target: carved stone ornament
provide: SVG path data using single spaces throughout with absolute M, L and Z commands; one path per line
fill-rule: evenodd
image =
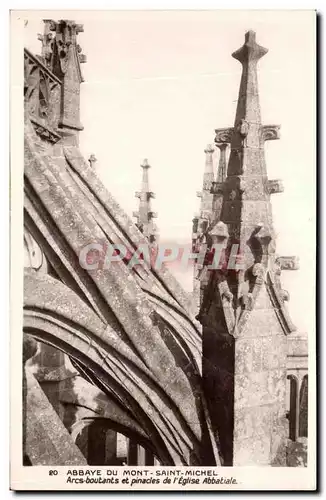
M 276 140 L 280 138 L 280 125 L 266 125 L 261 127 L 261 137 L 263 141 L 272 140 Z
M 261 225 L 258 230 L 254 236 L 260 243 L 263 248 L 269 247 L 268 246 L 272 239 L 272 237 L 271 233 L 269 229 L 263 225 Z
M 227 225 L 221 221 L 220 221 L 209 231 L 209 235 L 212 236 L 216 236 L 222 238 L 228 238 L 229 236 Z
M 289 301 L 290 297 L 289 292 L 286 290 L 283 289 L 279 290 L 280 295 L 283 301 Z
M 280 139 L 280 125 L 265 125 L 261 127 L 261 137 L 262 141 L 275 140 Z M 215 141 L 216 145 L 225 143 L 230 144 L 231 140 L 234 129 L 231 127 L 227 128 L 215 129 Z
M 280 193 L 284 191 L 284 188 L 283 184 L 281 180 L 277 179 L 278 180 L 268 180 L 267 184 L 267 188 L 270 195 L 271 194 Z
M 229 199 L 232 201 L 234 201 L 236 198 L 237 194 L 236 190 L 233 189 L 233 191 L 232 189 L 229 195 Z
M 39 38 L 42 42 L 42 53 L 44 61 L 48 68 L 53 72 L 55 64 L 59 64 L 62 74 L 66 73 L 69 64 L 68 57 L 68 53 L 72 45 L 76 47 L 77 56 L 80 63 L 86 62 L 86 56 L 83 56 L 81 47 L 76 42 L 76 38 L 77 34 L 84 31 L 83 25 L 77 24 L 73 21 L 63 20 L 56 22 L 52 20 L 45 20 L 44 34 L 39 36 Z
M 266 268 L 261 263 L 257 263 L 253 266 L 252 271 L 252 273 L 255 278 L 256 276 L 256 284 L 261 284 L 265 281 L 266 275 Z
M 212 185 L 212 181 L 208 180 L 205 180 L 203 183 L 203 188 L 206 192 L 207 191 L 211 192 Z
M 34 127 L 36 134 L 43 139 L 53 144 L 57 143 L 61 138 L 62 137 L 49 128 L 38 120 L 31 117 L 31 121 Z
M 224 278 L 218 281 L 218 289 L 220 296 L 223 308 L 224 316 L 226 323 L 228 331 L 232 336 L 236 337 L 237 335 L 235 321 L 235 316 L 233 306 L 233 295 L 230 290 L 227 282 Z
M 249 125 L 247 121 L 245 119 L 241 119 L 237 127 L 238 132 L 239 132 L 242 137 L 246 137 L 248 135 L 249 129 Z
M 198 229 L 198 225 L 199 219 L 198 217 L 194 217 L 192 221 L 193 223 L 193 233 L 197 233 Z
M 210 193 L 213 194 L 222 194 L 223 192 L 223 184 L 224 183 L 220 182 L 213 181 L 211 184 Z
M 279 265 L 281 270 L 298 270 L 300 266 L 299 265 L 299 258 L 295 256 L 280 256 L 278 257 L 277 257 L 275 262 L 278 267 Z
M 227 128 L 223 128 L 217 129 L 215 131 L 215 143 L 217 144 L 221 143 L 220 144 L 226 143 L 227 144 L 231 143 L 232 136 L 233 132 L 233 128 L 231 127 Z

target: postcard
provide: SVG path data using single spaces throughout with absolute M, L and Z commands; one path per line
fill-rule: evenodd
M 316 12 L 312 10 L 22 11 L 11 11 L 11 490 L 98 490 L 157 491 L 316 490 L 316 333 L 315 329 L 316 209 Z

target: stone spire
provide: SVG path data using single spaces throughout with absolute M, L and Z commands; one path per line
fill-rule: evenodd
M 202 190 L 197 192 L 197 196 L 201 199 L 199 216 L 198 225 L 199 229 L 205 230 L 209 223 L 212 219 L 212 208 L 213 196 L 211 190 L 214 180 L 213 154 L 215 150 L 214 146 L 212 144 L 208 144 L 204 150 L 205 156 L 205 165 L 203 179 Z
M 143 169 L 142 176 L 141 191 L 135 193 L 136 197 L 139 198 L 139 208 L 138 212 L 134 212 L 133 215 L 137 220 L 136 224 L 139 230 L 148 238 L 151 243 L 155 242 L 157 239 L 157 233 L 156 226 L 152 220 L 157 217 L 156 213 L 152 211 L 151 206 L 151 199 L 155 198 L 155 194 L 149 190 L 149 180 L 148 171 L 150 167 L 147 159 L 144 159 L 141 168 Z
M 213 195 L 213 201 L 212 208 L 213 212 L 212 221 L 216 224 L 220 219 L 222 206 L 223 196 L 223 189 L 224 183 L 226 179 L 227 165 L 227 150 L 229 147 L 233 130 L 234 129 L 228 128 L 222 129 L 215 129 L 215 143 L 217 147 L 220 151 L 219 161 L 217 169 L 216 180 L 212 183 L 211 192 Z
M 257 63 L 268 51 L 256 43 L 254 31 L 248 31 L 245 36 L 245 44 L 231 55 L 243 65 L 234 127 L 230 129 L 217 129 L 215 141 L 217 145 L 230 142 L 231 148 L 226 178 L 224 182 L 225 156 L 220 156 L 219 182 L 215 182 L 215 188 L 220 190 L 221 208 L 220 218 L 207 232 L 207 237 L 223 249 L 222 267 L 211 270 L 198 317 L 203 327 L 203 370 L 204 388 L 213 426 L 218 431 L 223 465 L 258 465 L 285 464 L 285 444 L 286 440 L 285 401 L 287 350 L 287 335 L 294 330 L 284 302 L 288 299 L 286 292 L 282 290 L 280 280 L 281 269 L 296 268 L 298 263 L 291 257 L 276 258 L 270 194 L 282 191 L 281 181 L 268 181 L 264 151 L 264 140 L 279 138 L 279 126 L 262 126 L 257 77 Z M 243 422 L 250 422 L 249 426 L 243 426 Z
M 42 42 L 42 61 L 46 68 L 58 78 L 61 82 L 61 98 L 59 128 L 67 143 L 78 143 L 78 132 L 84 129 L 80 122 L 80 85 L 83 81 L 80 64 L 86 62 L 86 56 L 82 54 L 82 50 L 80 46 L 77 42 L 78 34 L 84 31 L 83 26 L 71 20 L 62 20 L 56 21 L 49 19 L 44 19 L 44 33 L 38 35 L 38 39 Z
M 213 199 L 212 192 L 212 187 L 214 183 L 214 177 L 213 154 L 215 150 L 214 146 L 212 144 L 208 144 L 204 150 L 205 156 L 205 163 L 203 179 L 202 190 L 197 192 L 197 197 L 201 198 L 199 213 L 194 217 L 193 222 L 193 233 L 192 238 L 194 242 L 199 234 L 203 234 L 212 218 L 212 203 Z
M 214 217 L 213 204 L 214 195 L 211 187 L 214 185 L 214 175 L 213 154 L 215 151 L 214 145 L 208 144 L 204 150 L 205 156 L 205 163 L 203 179 L 202 190 L 197 192 L 197 196 L 201 199 L 199 212 L 193 220 L 192 241 L 192 248 L 195 253 L 200 253 L 204 245 L 206 245 L 206 232 Z M 193 294 L 196 306 L 199 308 L 202 299 L 204 287 L 206 282 L 202 273 L 203 266 L 196 262 L 194 266 Z
M 230 285 L 234 294 L 236 310 L 240 307 L 239 300 L 244 299 L 251 287 L 249 270 L 255 264 L 263 265 L 266 272 L 269 262 L 269 256 L 274 254 L 274 234 L 272 226 L 272 215 L 270 199 L 269 184 L 267 177 L 264 152 L 264 143 L 269 135 L 261 123 L 261 114 L 258 91 L 257 66 L 258 60 L 266 54 L 267 50 L 256 43 L 256 34 L 252 31 L 248 31 L 245 36 L 245 44 L 231 55 L 242 64 L 242 72 L 235 121 L 231 139 L 231 149 L 226 182 L 224 188 L 221 219 L 228 227 L 230 237 L 229 244 L 239 244 L 238 258 L 243 268 L 239 272 L 234 273 Z M 270 134 L 276 138 L 279 128 L 275 126 L 269 126 Z

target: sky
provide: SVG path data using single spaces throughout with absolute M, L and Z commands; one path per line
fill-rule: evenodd
M 298 330 L 313 335 L 315 320 L 315 196 L 316 192 L 315 111 L 315 20 L 313 11 L 120 11 L 38 12 L 26 14 L 25 46 L 35 53 L 41 52 L 37 34 L 43 31 L 42 18 L 71 18 L 84 25 L 84 33 L 78 34 L 78 41 L 87 57 L 87 63 L 81 66 L 85 81 L 81 87 L 81 121 L 85 128 L 80 135 L 80 148 L 86 158 L 93 152 L 97 158 L 97 171 L 105 185 L 129 215 L 138 208 L 135 193 L 140 188 L 142 159 L 147 158 L 152 167 L 149 172 L 151 189 L 157 195 L 152 205 L 158 215 L 157 222 L 161 240 L 190 242 L 193 215 L 200 209 L 196 192 L 201 189 L 206 145 L 214 141 L 214 128 L 233 126 L 241 73 L 241 64 L 231 57 L 231 53 L 243 44 L 245 31 L 256 30 L 258 43 L 270 50 L 260 61 L 258 75 L 263 124 L 281 124 L 281 140 L 265 142 L 267 170 L 270 179 L 282 179 L 286 191 L 272 196 L 274 228 L 277 236 L 277 254 L 282 255 L 299 255 L 300 271 L 282 271 L 282 285 L 290 294 L 289 310 Z M 186 290 L 191 290 L 191 273 L 178 276 Z

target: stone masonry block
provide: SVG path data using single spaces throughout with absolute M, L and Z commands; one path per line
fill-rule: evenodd
M 250 438 L 239 441 L 234 441 L 233 462 L 233 466 L 252 466 L 254 465 L 265 466 L 269 465 L 270 455 L 270 437 L 267 430 L 265 435 L 256 436 L 255 439 Z

